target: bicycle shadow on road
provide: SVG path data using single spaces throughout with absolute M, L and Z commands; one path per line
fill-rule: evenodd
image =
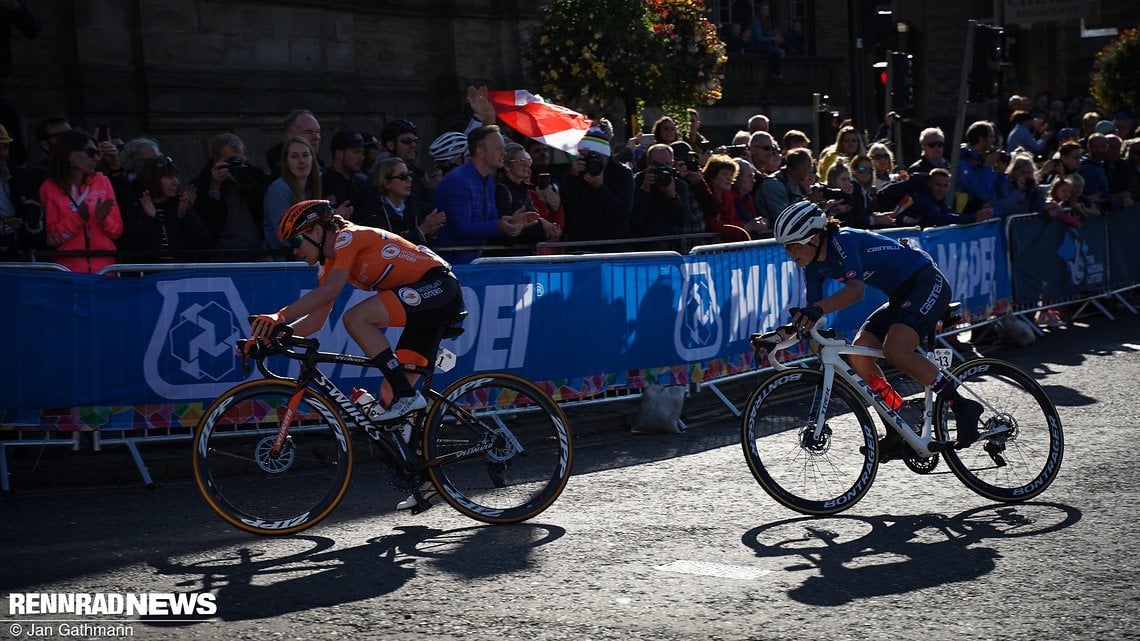
M 521 524 L 506 526 L 478 526 L 448 530 L 419 526 L 398 526 L 395 533 L 369 539 L 362 545 L 337 549 L 333 540 L 325 537 L 301 536 L 274 540 L 272 550 L 248 543 L 228 550 L 217 550 L 209 560 L 185 563 L 170 559 L 149 563 L 160 574 L 180 579 L 174 585 L 189 591 L 215 593 L 217 616 L 204 621 L 235 621 L 271 618 L 298 612 L 363 601 L 394 592 L 416 577 L 415 557 L 429 558 L 435 564 L 465 576 L 481 576 L 513 572 L 529 568 L 532 549 L 564 536 L 564 529 L 545 525 Z M 152 626 L 193 625 L 197 622 L 164 623 L 161 618 L 142 619 Z
M 1041 535 L 1070 527 L 1079 521 L 1082 513 L 1074 507 L 1052 503 L 1029 503 L 1014 505 L 994 505 L 970 510 L 952 517 L 932 513 L 907 516 L 864 516 L 802 517 L 764 525 L 746 532 L 741 541 L 763 558 L 787 557 L 793 562 L 784 569 L 789 573 L 816 570 L 788 592 L 790 599 L 814 606 L 840 606 L 862 599 L 902 594 L 946 584 L 972 581 L 994 570 L 1001 556 L 997 549 L 980 544 L 988 540 Z

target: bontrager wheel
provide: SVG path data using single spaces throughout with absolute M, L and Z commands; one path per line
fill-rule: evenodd
M 210 507 L 229 523 L 243 530 L 262 535 L 284 535 L 304 530 L 326 517 L 343 498 L 351 477 L 352 455 L 350 436 L 334 404 L 315 390 L 306 389 L 298 405 L 283 448 L 277 456 L 272 455 L 272 447 L 295 387 L 291 384 L 265 380 L 256 380 L 239 385 L 222 396 L 205 412 L 196 432 L 193 444 L 193 464 L 196 484 Z
M 970 489 L 990 499 L 1007 502 L 1023 501 L 1038 495 L 1048 487 L 1059 471 L 1063 456 L 1064 444 L 1061 420 L 1052 402 L 1038 383 L 1018 367 L 1003 361 L 992 359 L 977 359 L 966 362 L 952 371 L 963 383 L 959 390 L 964 398 L 980 398 L 985 409 L 978 427 L 984 437 L 965 450 L 946 450 L 943 455 L 954 474 Z M 952 409 L 941 400 L 935 409 L 934 426 L 939 439 L 953 439 L 956 434 Z
M 519 522 L 533 517 L 548 508 L 562 491 L 571 473 L 572 441 L 567 421 L 559 406 L 536 385 L 509 373 L 470 375 L 449 386 L 431 408 L 427 418 L 424 444 L 430 478 L 443 499 L 455 509 L 471 518 L 488 523 Z
M 774 374 L 759 385 L 749 398 L 742 419 L 742 444 L 745 458 L 755 478 L 769 495 L 784 506 L 804 514 L 825 515 L 841 512 L 858 502 L 869 489 L 876 474 L 878 461 L 876 430 L 870 416 L 855 391 L 843 381 L 836 379 L 833 384 L 822 433 L 817 438 L 814 434 L 824 387 L 822 371 L 808 369 L 794 369 Z

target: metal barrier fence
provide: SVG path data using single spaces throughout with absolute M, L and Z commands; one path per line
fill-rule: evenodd
M 1138 286 L 1140 270 L 1114 275 L 1107 251 L 1120 243 L 1113 240 L 1114 233 L 1122 239 L 1131 238 L 1131 231 L 1123 232 L 1105 227 L 1099 231 L 1105 247 L 1105 264 L 1103 284 L 1099 289 L 1087 290 L 1082 282 L 1062 296 L 1048 286 L 1048 280 L 1035 281 L 1030 276 L 1041 272 L 1040 265 L 1025 266 L 1026 257 L 1048 245 L 1054 253 L 1069 237 L 1063 233 L 1047 243 L 1039 238 L 1042 221 L 1030 215 L 1006 220 L 1002 235 L 1007 245 L 1006 260 L 1014 287 L 1015 304 L 1006 311 L 1026 318 L 1039 334 L 1032 313 L 1060 306 L 1079 305 L 1074 318 L 1092 309 L 1112 318 L 1112 314 L 1101 302 L 1111 296 L 1132 313 L 1137 312 L 1121 294 Z M 188 440 L 191 430 L 182 426 L 163 429 L 95 430 L 91 447 L 97 451 L 105 445 L 123 445 L 127 448 L 145 484 L 151 485 L 152 479 L 138 448 L 138 444 Z M 548 265 L 602 260 L 611 261 L 658 259 L 665 263 L 682 258 L 678 252 L 616 252 L 605 254 L 552 254 L 477 259 L 474 265 Z M 55 438 L 58 433 L 45 432 L 45 438 L 26 438 L 36 430 L 16 430 L 14 438 L 0 441 L 0 490 L 9 491 L 7 446 L 69 446 L 78 451 L 81 442 L 77 431 L 66 438 Z M 229 270 L 246 267 L 265 269 L 266 262 L 247 263 L 177 263 L 121 264 L 111 266 L 104 272 L 125 275 L 182 270 Z M 735 416 L 741 413 L 717 385 L 748 376 L 759 375 L 771 371 L 770 366 L 751 369 L 688 383 L 690 394 L 709 389 Z M 641 394 L 642 388 L 623 387 L 603 390 L 600 394 L 565 402 L 574 405 L 585 405 L 637 399 Z M 700 245 L 690 249 L 689 256 L 734 252 L 755 248 L 772 248 L 775 242 L 769 239 L 716 245 Z M 938 339 L 944 346 L 954 348 L 947 338 L 960 332 L 989 329 L 998 321 L 996 317 L 984 317 L 944 332 Z M 57 265 L 47 263 L 0 263 L 0 268 L 62 269 Z M 272 264 L 274 269 L 311 270 L 307 265 L 297 262 Z M 1037 243 L 1018 243 L 1018 234 L 1037 237 Z M 573 249 L 577 244 L 551 243 L 561 249 Z M 917 230 L 898 230 L 891 233 L 902 235 L 913 234 Z M 1084 234 L 1091 238 L 1095 225 L 1090 225 Z M 1130 263 L 1121 262 L 1117 269 L 1130 269 Z M 630 241 L 612 241 L 611 246 L 626 244 Z M 652 243 L 663 238 L 642 239 Z

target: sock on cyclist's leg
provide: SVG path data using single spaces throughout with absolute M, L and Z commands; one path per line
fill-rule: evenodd
M 952 380 L 946 377 L 939 371 L 935 380 L 931 385 L 932 391 L 937 395 L 941 395 L 952 407 L 954 402 L 962 398 Z
M 390 347 L 375 356 L 369 362 L 379 369 L 393 390 L 393 398 L 413 396 L 415 392 L 408 380 L 402 366 Z

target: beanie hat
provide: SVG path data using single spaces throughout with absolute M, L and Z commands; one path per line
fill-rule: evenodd
M 583 138 L 578 142 L 578 150 L 580 154 L 588 152 L 594 152 L 606 157 L 611 156 L 610 137 L 602 128 L 595 124 L 590 127 Z

